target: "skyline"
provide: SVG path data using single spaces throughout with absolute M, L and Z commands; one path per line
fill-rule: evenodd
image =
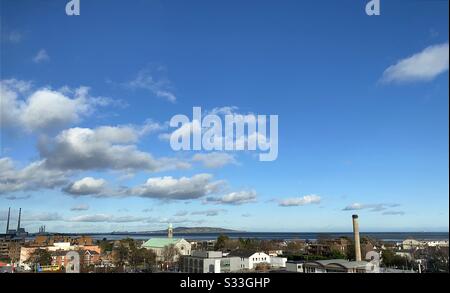
M 48 231 L 95 232 L 161 230 L 171 223 L 175 226 L 206 226 L 258 232 L 351 232 L 350 215 L 359 213 L 362 232 L 417 231 L 448 232 L 449 204 L 448 167 L 448 53 L 448 1 L 382 1 L 382 16 L 370 17 L 365 14 L 364 4 L 349 0 L 325 2 L 287 0 L 281 5 L 275 1 L 182 1 L 128 1 L 125 10 L 123 1 L 82 1 L 81 16 L 68 17 L 64 12 L 65 1 L 1 1 L 1 95 L 2 101 L 0 175 L 0 231 L 5 230 L 7 207 L 12 207 L 11 214 L 22 207 L 22 226 L 30 233 L 44 224 Z M 177 130 L 168 124 L 173 115 L 185 115 L 192 119 L 193 107 L 202 107 L 202 114 L 278 115 L 278 156 L 274 162 L 260 162 L 257 152 L 173 151 L 168 138 Z

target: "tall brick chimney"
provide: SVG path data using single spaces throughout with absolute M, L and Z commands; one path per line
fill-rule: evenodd
M 355 255 L 356 261 L 360 261 L 362 260 L 361 255 L 360 241 L 359 228 L 358 215 L 354 215 L 352 216 L 353 224 L 354 242 L 355 244 Z

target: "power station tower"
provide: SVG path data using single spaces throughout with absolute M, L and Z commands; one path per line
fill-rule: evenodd
M 20 228 L 21 216 L 21 208 L 19 208 L 19 210 L 18 223 L 17 230 L 16 230 L 18 234 L 20 232 Z
M 9 206 L 7 219 L 6 234 L 10 233 L 9 232 L 9 228 L 10 218 L 10 209 L 11 209 Z

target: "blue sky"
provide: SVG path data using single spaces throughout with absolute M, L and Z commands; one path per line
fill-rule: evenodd
M 165 228 L 170 221 L 176 226 L 214 226 L 251 231 L 351 231 L 351 213 L 360 214 L 361 231 L 448 231 L 449 204 L 448 163 L 448 1 L 381 1 L 381 17 L 365 15 L 365 1 L 254 1 L 193 1 L 81 0 L 81 16 L 66 16 L 64 0 L 38 1 L 1 0 L 2 151 L 0 165 L 0 229 L 4 230 L 7 207 L 22 208 L 25 228 L 32 233 L 42 224 L 50 231 L 139 231 Z M 205 112 L 230 110 L 234 113 L 279 115 L 279 153 L 276 162 L 260 162 L 253 152 L 214 153 L 173 151 L 164 136 L 174 130 L 166 124 L 176 114 L 192 115 L 193 106 L 200 106 Z M 216 166 L 206 164 L 212 157 Z

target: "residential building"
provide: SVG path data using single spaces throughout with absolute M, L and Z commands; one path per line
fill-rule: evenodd
M 270 264 L 270 256 L 265 253 L 261 252 L 245 251 L 235 251 L 230 253 L 228 256 L 231 257 L 239 257 L 240 259 L 240 268 L 243 270 L 253 270 L 256 266 L 258 264 Z

